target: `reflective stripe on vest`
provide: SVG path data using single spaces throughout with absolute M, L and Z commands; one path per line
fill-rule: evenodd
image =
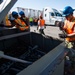
M 16 19 L 15 22 L 22 26 L 26 26 L 25 22 L 24 22 L 20 19 Z
M 20 24 L 15 26 L 20 29 L 22 31 L 23 31 L 29 28 L 30 27 L 26 26 L 25 22 L 24 22 L 20 19 L 19 18 L 14 21 L 18 24 Z M 22 26 L 19 26 L 20 25 Z
M 8 20 L 6 20 L 5 23 L 6 26 L 11 26 L 11 22 Z

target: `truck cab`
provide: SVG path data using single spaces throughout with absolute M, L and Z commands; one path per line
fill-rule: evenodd
M 43 10 L 43 17 L 45 20 L 45 24 L 50 25 L 54 25 L 58 26 L 60 22 L 64 22 L 64 18 L 63 18 L 61 13 L 57 12 L 59 11 L 53 8 L 45 7 Z

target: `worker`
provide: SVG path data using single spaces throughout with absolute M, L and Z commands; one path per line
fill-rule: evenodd
M 41 15 L 40 18 L 38 21 L 38 25 L 39 31 L 40 33 L 45 35 L 44 31 L 45 25 L 45 21 L 42 17 Z
M 24 12 L 22 11 L 20 11 L 19 14 L 21 17 L 19 18 L 25 22 L 28 27 L 29 25 L 29 19 L 26 17 Z
M 35 16 L 33 21 L 35 26 L 37 26 L 37 24 L 38 20 Z
M 5 26 L 11 26 L 11 23 L 9 19 L 8 20 L 8 15 L 6 15 L 5 20 Z
M 30 27 L 29 26 L 29 19 L 26 17 L 24 12 L 22 11 L 20 11 L 19 14 L 21 16 L 20 19 L 27 24 L 26 25 L 26 26 L 28 29 L 28 31 Z
M 64 30 L 64 34 L 59 34 L 59 35 L 61 38 L 65 38 L 65 45 L 68 49 L 69 47 L 70 52 L 69 50 L 70 53 L 68 53 L 69 58 L 71 62 L 71 67 L 72 65 L 75 69 L 75 16 L 74 18 L 73 13 L 74 9 L 70 6 L 66 6 L 63 11 L 63 15 L 66 19 L 63 26 L 60 26 L 60 28 L 63 32 Z M 71 55 L 70 56 L 70 54 L 71 54 Z
M 33 18 L 31 17 L 30 16 L 29 21 L 31 26 L 33 26 Z
M 63 30 L 64 30 L 66 34 L 64 35 L 63 33 L 63 37 L 61 34 L 61 38 L 62 37 L 67 39 L 65 39 L 66 47 L 70 48 L 74 48 L 75 44 L 75 17 L 73 15 L 73 11 L 74 11 L 72 7 L 68 6 L 66 6 L 63 11 L 63 17 L 64 15 L 66 19 L 63 26 L 61 27 L 63 28 L 59 28 Z
M 15 19 L 14 18 L 14 22 L 16 26 L 19 30 L 24 31 L 29 28 L 27 26 L 26 28 L 26 23 L 20 19 L 17 12 L 13 11 L 12 14 L 12 15 Z
M 9 17 L 9 15 L 6 15 L 4 19 L 1 23 L 1 26 L 6 27 L 13 27 L 15 25 L 11 22 L 13 22 Z

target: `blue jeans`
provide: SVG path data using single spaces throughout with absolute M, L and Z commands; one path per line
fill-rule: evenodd
M 33 26 L 33 22 L 30 22 L 30 26 Z

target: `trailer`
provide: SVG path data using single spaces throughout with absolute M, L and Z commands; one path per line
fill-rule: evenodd
M 15 7 L 17 8 L 14 8 L 10 11 L 12 12 L 13 11 L 17 11 L 19 13 L 21 11 L 23 11 L 24 12 L 26 17 L 30 17 L 35 18 L 33 17 L 39 18 L 40 14 L 41 16 L 42 11 L 41 10 L 37 10 L 29 8 Z

